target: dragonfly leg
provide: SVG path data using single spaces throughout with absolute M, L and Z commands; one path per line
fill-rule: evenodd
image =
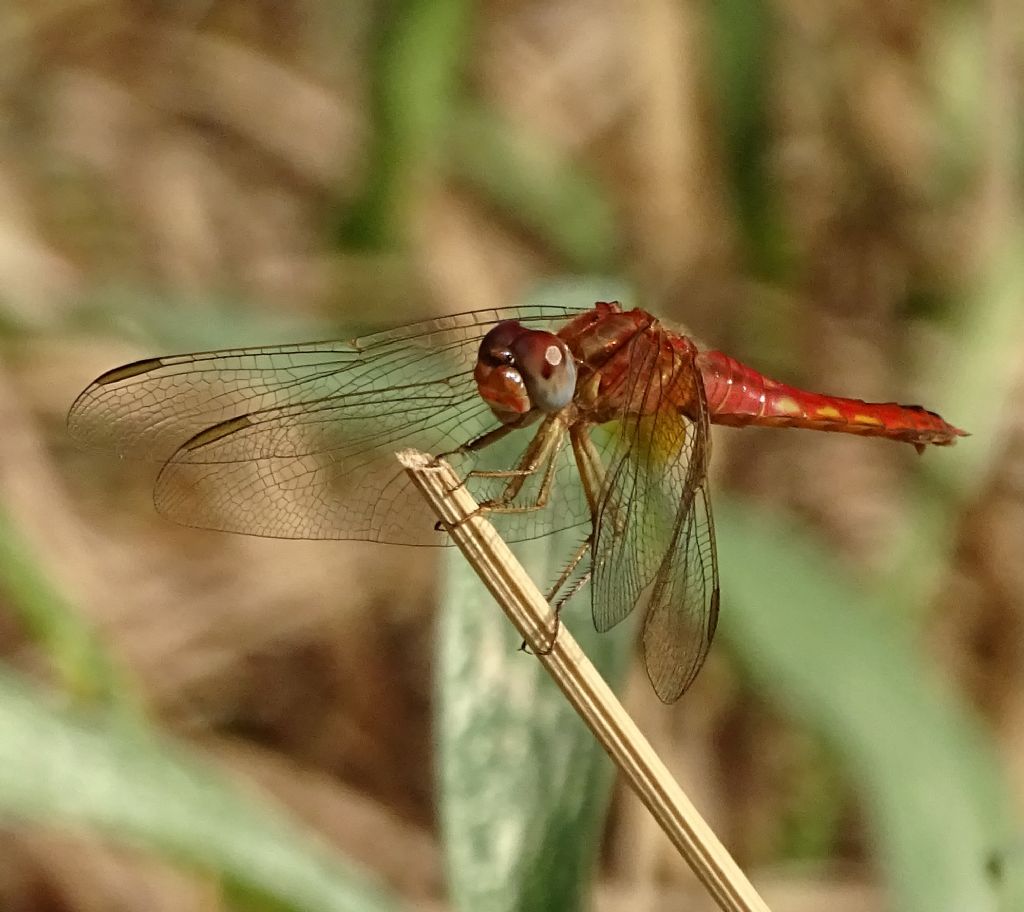
M 605 482 L 605 474 L 604 467 L 589 432 L 589 427 L 576 425 L 570 429 L 570 436 L 573 452 L 591 514 L 592 522 L 596 522 L 598 513 L 601 490 Z
M 519 468 L 503 470 L 472 470 L 467 474 L 466 478 L 496 478 L 527 477 L 535 473 L 537 468 L 535 465 L 523 468 Z
M 552 486 L 557 459 L 565 441 L 564 426 L 552 421 L 549 429 L 543 427 L 536 437 L 544 436 L 536 454 L 531 454 L 528 450 L 524 457 L 525 464 L 521 463 L 516 469 L 493 473 L 485 472 L 470 473 L 472 477 L 509 477 L 510 481 L 500 496 L 480 503 L 481 509 L 489 512 L 516 513 L 534 512 L 547 506 Z M 544 473 L 536 499 L 528 504 L 513 504 L 528 478 L 534 475 L 543 463 Z
M 544 599 L 555 608 L 556 614 L 567 599 L 563 598 L 558 600 L 556 605 L 554 601 L 558 593 L 569 579 L 591 546 L 592 534 L 584 540 L 573 556 L 563 569 L 558 578 L 546 594 Z
M 534 474 L 549 452 L 551 448 L 564 433 L 564 428 L 553 415 L 543 421 L 517 465 L 511 469 L 499 470 L 473 470 L 468 473 L 467 478 L 510 478 L 519 480 L 510 482 L 500 499 L 508 501 L 513 499 L 525 483 L 526 478 Z M 478 438 L 467 445 L 467 448 L 480 449 L 500 438 L 512 428 L 504 426 Z
M 600 508 L 602 493 L 607 481 L 605 467 L 590 434 L 590 428 L 584 425 L 575 425 L 570 430 L 570 438 L 582 485 L 591 511 L 592 523 L 591 532 L 566 569 L 549 595 L 549 602 L 571 577 L 579 562 L 589 550 L 591 557 L 591 566 L 575 580 L 569 589 L 561 595 L 553 606 L 557 617 L 565 604 L 575 596 L 591 579 L 597 567 L 603 562 L 604 558 L 593 551 L 595 529 Z M 611 520 L 620 528 L 623 524 L 622 516 L 614 515 Z
M 503 424 L 474 438 L 454 449 L 440 453 L 434 456 L 435 462 L 445 459 L 452 456 L 480 450 L 502 439 L 517 428 L 513 425 Z
M 596 525 L 603 490 L 607 482 L 605 467 L 590 435 L 588 426 L 575 426 L 569 430 L 574 456 L 591 512 L 592 521 Z M 624 531 L 625 523 L 624 518 L 617 509 L 611 517 L 618 532 Z
M 454 456 L 477 451 L 504 438 L 516 428 L 511 425 L 501 425 L 467 442 L 452 450 L 444 451 L 433 456 L 433 465 Z M 474 476 L 471 472 L 460 481 L 459 486 L 464 485 L 469 478 Z M 443 530 L 443 523 L 439 522 L 435 526 L 435 530 L 439 531 Z
M 572 576 L 579 564 L 590 549 L 592 540 L 592 534 L 584 540 L 560 573 L 558 578 L 545 595 L 545 600 L 552 606 L 554 613 L 555 626 L 549 644 L 536 652 L 537 655 L 548 655 L 554 647 L 560 627 L 561 621 L 560 617 L 562 608 L 586 583 L 590 579 L 591 571 L 586 571 L 573 585 L 567 593 L 556 599 L 560 590 Z M 520 647 L 521 651 L 530 652 L 529 646 L 524 640 Z
M 549 645 L 536 654 L 541 655 L 548 655 L 554 646 L 561 623 L 561 612 L 564 605 L 574 597 L 590 580 L 594 569 L 587 569 L 573 584 L 568 591 L 561 596 L 553 606 L 555 621 L 555 627 Z M 572 570 L 567 568 L 563 573 L 566 577 L 552 591 L 552 596 L 548 597 L 549 605 L 554 594 L 571 574 Z M 577 564 L 584 554 L 590 547 L 589 537 L 582 547 L 579 557 L 573 559 Z M 524 641 L 520 648 L 525 651 L 528 644 Z
M 460 523 L 478 515 L 490 512 L 509 513 L 522 513 L 533 512 L 543 509 L 549 501 L 557 459 L 565 440 L 565 425 L 554 415 L 544 421 L 517 466 L 512 470 L 470 471 L 465 480 L 476 477 L 491 478 L 510 478 L 509 482 L 499 496 L 480 503 L 475 511 L 463 519 Z M 515 504 L 514 500 L 520 493 L 528 478 L 533 477 L 543 464 L 544 474 L 536 499 L 529 504 Z M 450 529 L 451 525 L 439 521 L 434 528 L 440 531 Z
M 433 457 L 435 463 L 453 456 L 479 451 L 500 440 L 519 427 L 513 425 L 501 425 L 471 440 L 455 449 L 437 454 Z M 460 481 L 460 486 L 465 484 L 470 478 L 479 477 L 497 478 L 510 477 L 528 477 L 536 471 L 538 459 L 531 459 L 531 452 L 534 448 L 533 442 L 518 467 L 506 470 L 472 470 Z M 534 440 L 540 436 L 539 431 Z

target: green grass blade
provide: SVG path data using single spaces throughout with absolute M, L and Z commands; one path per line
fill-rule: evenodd
M 362 250 L 384 250 L 401 246 L 408 225 L 411 203 L 420 189 L 422 180 L 438 167 L 441 160 L 458 91 L 458 81 L 465 58 L 465 45 L 470 35 L 472 5 L 465 0 L 395 0 L 387 11 L 380 12 L 379 37 L 372 71 L 372 114 L 374 131 L 369 157 L 370 172 L 362 196 L 347 214 L 339 232 L 342 245 Z
M 21 621 L 28 634 L 46 655 L 65 689 L 79 699 L 119 707 L 121 711 L 136 712 L 133 688 L 81 614 L 66 600 L 27 546 L 6 511 L 0 508 L 0 589 L 6 596 L 8 606 Z
M 77 713 L 62 709 L 0 668 L 0 818 L 90 830 L 128 846 L 144 849 L 222 881 L 226 889 L 270 906 L 296 912 L 392 912 L 398 908 L 360 872 L 336 858 L 314 836 L 180 749 L 113 715 Z
M 858 595 L 826 552 L 797 531 L 739 504 L 720 501 L 716 510 L 723 582 L 722 631 L 757 683 L 824 736 L 843 759 L 859 791 L 896 908 L 908 912 L 988 912 L 1024 908 L 1019 871 L 1006 871 L 1001 885 L 992 878 L 990 860 L 1013 841 L 1019 824 L 1011 818 L 1012 798 L 1000 774 L 994 748 L 965 706 L 955 699 L 909 639 L 905 625 L 889 622 L 872 601 Z
M 724 136 L 723 149 L 736 215 L 746 240 L 746 255 L 752 268 L 763 275 L 776 275 L 787 265 L 787 239 L 778 208 L 779 203 L 768 161 L 771 72 L 772 32 L 775 25 L 771 5 L 761 0 L 720 0 L 708 7 L 708 45 L 712 92 L 720 112 Z
M 477 912 L 508 910 L 570 912 L 581 907 L 589 886 L 612 779 L 610 761 L 535 658 L 519 651 L 519 636 L 459 554 L 451 552 L 449 585 L 440 620 L 437 683 L 437 727 L 441 817 L 453 905 L 455 909 Z M 589 601 L 584 593 L 568 605 L 564 617 L 584 650 L 610 682 L 617 679 L 632 651 L 629 630 L 597 636 L 589 616 Z M 520 555 L 536 580 L 544 583 L 559 572 L 554 555 L 580 538 L 558 536 L 522 545 Z
M 492 111 L 466 106 L 454 122 L 452 152 L 454 175 L 471 184 L 496 202 L 512 221 L 523 226 L 544 245 L 563 257 L 571 270 L 590 271 L 607 269 L 613 264 L 619 241 L 614 212 L 596 179 L 581 172 L 579 165 L 567 160 L 539 139 L 516 131 Z
M 956 343 L 950 356 L 934 365 L 935 380 L 929 386 L 936 389 L 950 418 L 963 424 L 973 437 L 960 441 L 943 460 L 937 461 L 932 471 L 956 490 L 970 492 L 985 477 L 1005 442 L 999 431 L 1007 422 L 1006 415 L 1019 379 L 1020 351 L 1024 341 L 1024 260 L 1020 253 L 1024 245 L 1024 228 L 1015 227 L 990 259 L 976 286 L 960 304 L 956 320 Z

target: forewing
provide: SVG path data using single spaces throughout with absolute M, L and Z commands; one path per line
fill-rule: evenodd
M 653 371 L 638 363 L 631 383 L 663 404 L 653 412 L 640 418 L 623 417 L 618 426 L 618 444 L 609 457 L 594 533 L 592 598 L 595 624 L 601 630 L 614 626 L 639 605 L 644 613 L 643 641 L 646 666 L 655 692 L 665 703 L 678 699 L 693 680 L 704 661 L 717 623 L 719 594 L 713 524 L 707 488 L 709 445 L 707 412 L 700 383 L 695 381 L 696 417 L 692 421 L 679 414 L 673 384 L 695 382 L 683 355 L 673 354 L 677 361 L 674 371 Z
M 354 340 L 201 353 L 142 361 L 106 373 L 86 389 L 72 407 L 68 421 L 71 432 L 86 443 L 108 447 L 123 455 L 164 461 L 154 494 L 158 509 L 181 522 L 202 527 L 285 538 L 352 538 L 414 544 L 445 544 L 445 537 L 433 531 L 434 521 L 395 463 L 393 452 L 408 446 L 435 453 L 455 449 L 498 424 L 476 392 L 472 372 L 480 339 L 490 324 L 516 318 L 531 326 L 555 329 L 576 312 L 568 308 L 535 306 L 474 312 L 418 323 Z M 545 510 L 517 523 L 521 538 L 544 534 L 570 518 Z M 491 465 L 526 445 L 521 439 L 479 454 L 484 467 L 509 468 L 507 464 Z

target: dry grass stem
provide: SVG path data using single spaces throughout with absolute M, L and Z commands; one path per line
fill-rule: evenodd
M 627 780 L 721 909 L 730 912 L 767 912 L 768 907 L 691 802 L 567 630 L 557 625 L 551 607 L 490 523 L 477 513 L 478 506 L 447 463 L 411 449 L 398 454 L 399 460 L 441 521 L 449 526 L 453 540 L 584 721 L 625 776 Z

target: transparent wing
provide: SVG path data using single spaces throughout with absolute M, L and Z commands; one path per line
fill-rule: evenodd
M 354 340 L 191 354 L 136 362 L 103 374 L 79 396 L 68 415 L 69 430 L 80 440 L 127 456 L 164 461 L 155 490 L 156 507 L 172 518 L 189 525 L 275 537 L 298 538 L 352 538 L 411 544 L 446 544 L 446 536 L 433 531 L 434 520 L 395 463 L 393 452 L 408 446 L 435 453 L 454 449 L 498 424 L 476 392 L 472 372 L 480 339 L 491 324 L 510 318 L 554 330 L 578 311 L 560 307 L 535 306 L 473 312 L 421 322 Z M 515 538 L 529 538 L 581 522 L 586 516 L 577 484 L 566 484 L 569 466 L 563 456 L 557 468 L 558 489 L 548 510 L 499 518 Z M 472 457 L 464 457 L 456 468 L 510 468 L 529 435 L 529 429 Z
M 720 597 L 714 529 L 707 483 L 705 478 L 693 487 L 680 509 L 670 545 L 649 596 L 642 637 L 646 667 L 655 693 L 666 703 L 674 702 L 689 688 L 705 661 L 717 626 Z
M 629 381 L 639 395 L 663 403 L 649 415 L 623 418 L 619 423 L 616 446 L 609 455 L 594 531 L 592 604 L 595 624 L 600 631 L 613 627 L 639 605 L 644 609 L 643 643 L 646 666 L 655 691 L 665 703 L 677 700 L 692 682 L 704 662 L 717 624 L 719 593 L 713 524 L 706 480 L 709 452 L 709 427 L 702 386 L 693 367 L 678 356 L 674 369 L 655 371 L 652 364 L 631 364 Z M 674 403 L 686 399 L 697 403 L 694 421 L 681 416 Z M 686 396 L 679 396 L 675 384 L 693 384 Z

